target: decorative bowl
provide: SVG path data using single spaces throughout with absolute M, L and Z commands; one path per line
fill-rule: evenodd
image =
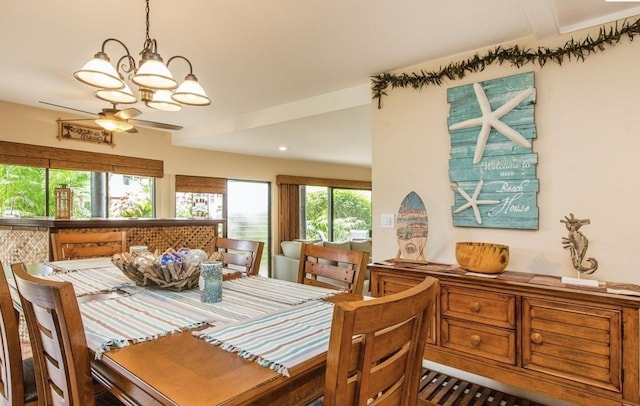
M 136 283 L 136 285 L 177 291 L 191 289 L 197 286 L 200 274 L 200 262 L 207 259 L 207 254 L 203 252 L 204 257 L 200 260 L 191 260 L 188 249 L 182 249 L 178 251 L 169 249 L 160 255 L 155 255 L 147 252 L 133 255 L 129 253 L 116 254 L 112 256 L 112 263 L 118 267 L 125 275 Z
M 509 262 L 509 246 L 495 243 L 469 242 L 458 242 L 456 245 L 456 259 L 460 267 L 473 272 L 495 274 L 503 272 Z

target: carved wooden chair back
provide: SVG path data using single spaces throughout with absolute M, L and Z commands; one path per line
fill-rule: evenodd
M 248 275 L 258 275 L 263 251 L 264 243 L 259 241 L 240 240 L 220 237 L 214 237 L 212 244 L 212 252 L 216 251 L 221 252 L 224 258 L 224 262 L 244 269 Z
M 34 359 L 39 402 L 43 405 L 93 406 L 95 402 L 88 350 L 81 316 L 73 287 L 70 283 L 45 280 L 28 274 L 23 263 L 12 264 L 12 267 L 29 331 Z
M 127 251 L 126 231 L 115 231 L 111 232 L 91 232 L 51 233 L 53 256 L 54 260 L 78 259 L 85 258 L 106 257 L 117 253 L 121 253 Z
M 310 244 L 302 244 L 301 248 L 298 275 L 298 283 L 300 283 L 334 289 L 344 290 L 351 293 L 362 294 L 368 258 L 368 253 L 361 251 L 346 250 L 333 247 L 325 247 L 320 245 Z
M 401 406 L 416 405 L 418 400 L 419 384 L 422 361 L 428 329 L 434 316 L 434 303 L 438 280 L 428 276 L 423 282 L 403 292 L 370 300 L 336 303 L 334 310 L 329 343 L 325 381 L 324 406 L 333 406 L 368 405 L 373 406 Z
M 33 358 L 28 358 L 23 361 L 19 333 L 17 312 L 13 305 L 8 284 L 2 263 L 0 263 L 0 270 L 2 274 L 0 278 L 0 406 L 27 405 L 36 405 L 37 397 L 37 392 L 33 367 Z

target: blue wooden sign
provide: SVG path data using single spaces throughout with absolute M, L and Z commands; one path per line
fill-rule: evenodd
M 537 193 L 539 189 L 539 183 L 536 177 L 537 154 L 532 152 L 532 142 L 536 137 L 534 116 L 535 92 L 533 72 L 448 89 L 447 98 L 450 105 L 448 124 L 451 141 L 451 154 L 449 174 L 454 194 L 454 203 L 452 207 L 453 225 L 471 227 L 526 229 L 538 229 Z

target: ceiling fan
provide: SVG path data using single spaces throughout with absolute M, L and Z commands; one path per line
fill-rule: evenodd
M 41 101 L 39 103 L 75 111 L 91 115 L 97 115 L 98 119 L 76 119 L 58 120 L 64 122 L 92 120 L 101 127 L 109 131 L 118 132 L 123 132 L 136 133 L 138 132 L 134 125 L 170 130 L 179 130 L 184 127 L 181 126 L 137 119 L 133 118 L 143 113 L 135 108 L 129 108 L 121 110 L 116 108 L 115 103 L 112 108 L 104 108 L 100 113 L 95 113 L 47 102 Z

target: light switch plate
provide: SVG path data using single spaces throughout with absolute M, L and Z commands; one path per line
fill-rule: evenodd
M 393 228 L 395 227 L 394 220 L 395 220 L 393 214 L 381 214 L 381 228 Z

